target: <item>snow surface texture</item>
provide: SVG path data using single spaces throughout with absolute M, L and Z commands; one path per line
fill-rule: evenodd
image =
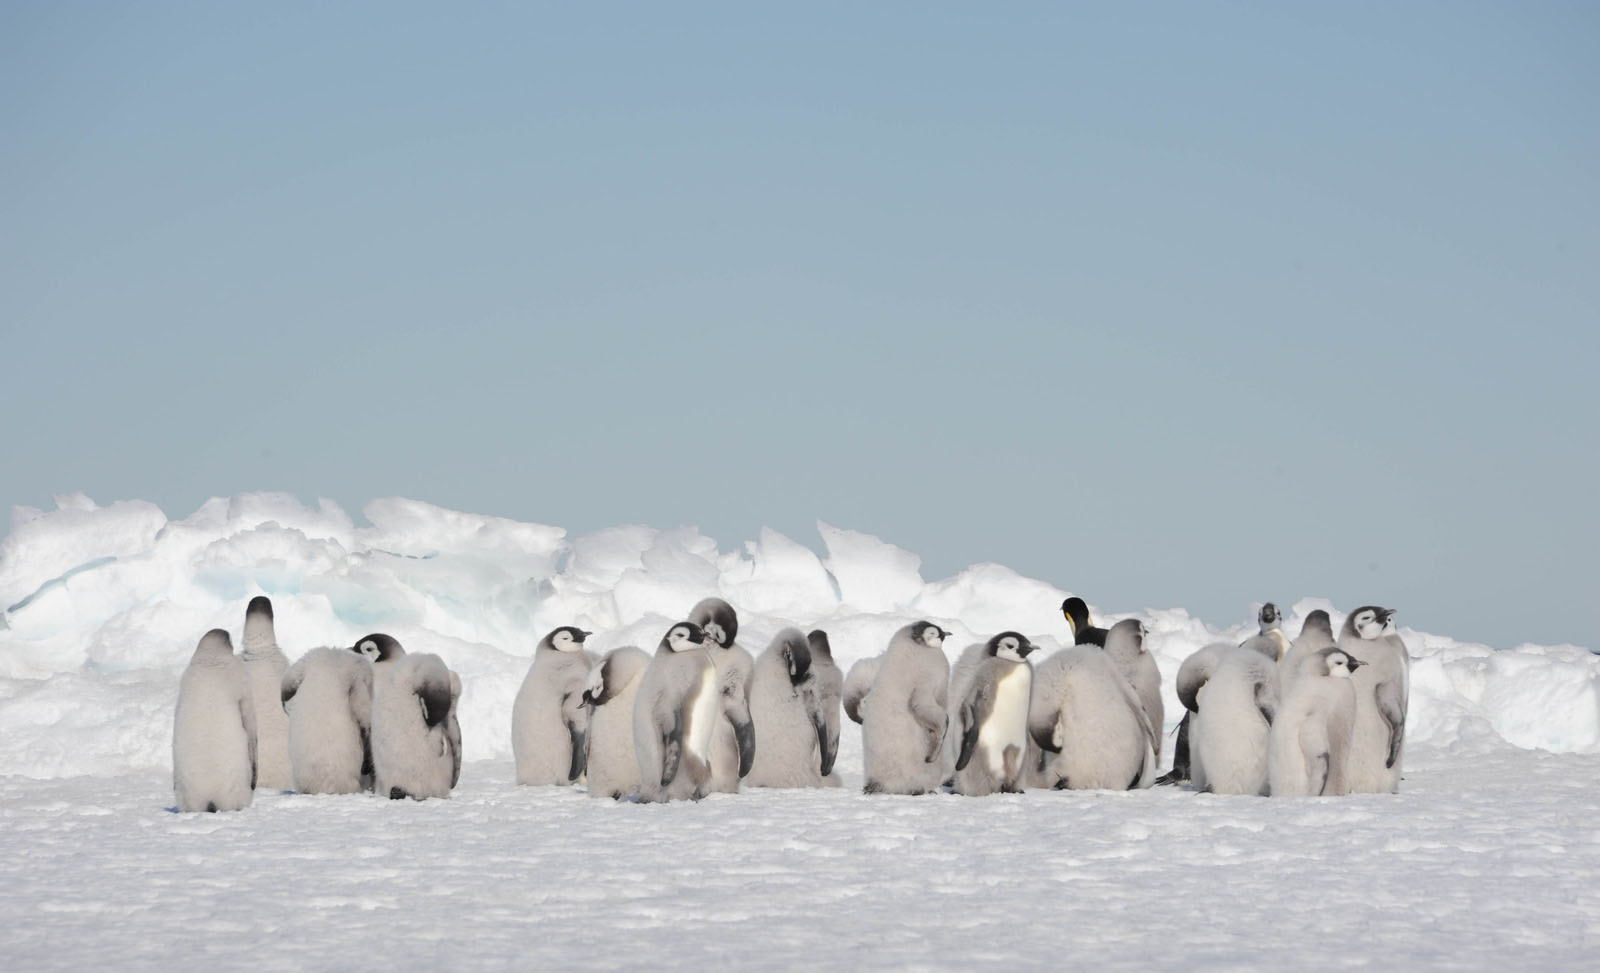
M 626 643 L 648 647 L 699 598 L 719 594 L 741 610 L 740 641 L 758 652 L 785 624 L 828 629 L 840 668 L 883 649 L 895 628 L 923 616 L 953 631 L 949 650 L 1016 628 L 1052 652 L 1065 632 L 1057 608 L 1068 592 L 988 563 L 928 584 L 915 556 L 867 535 L 819 524 L 826 557 L 772 531 L 730 553 L 692 529 L 618 527 L 569 540 L 561 530 L 389 499 L 368 504 L 362 528 L 335 505 L 257 493 L 209 503 L 181 522 L 140 501 L 100 507 L 76 495 L 49 512 L 18 509 L 0 555 L 0 725 L 1 951 L 7 968 L 165 967 L 185 958 L 230 967 L 514 966 L 533 967 L 862 965 L 953 967 L 996 961 L 1130 967 L 1335 966 L 1391 962 L 1490 968 L 1589 965 L 1600 938 L 1600 659 L 1576 646 L 1493 649 L 1402 628 L 1413 662 L 1405 778 L 1399 795 L 1267 800 L 1199 795 L 1182 789 L 902 798 L 862 796 L 860 728 L 845 724 L 838 763 L 843 789 L 751 792 L 662 807 L 589 800 L 577 789 L 516 787 L 510 756 L 510 709 L 539 637 L 561 623 L 590 629 L 596 654 Z M 273 598 L 278 639 L 289 657 L 385 630 L 415 651 L 438 652 L 461 676 L 466 767 L 452 800 L 421 802 L 263 792 L 240 814 L 171 815 L 171 724 L 179 676 L 202 632 L 217 626 L 239 633 L 250 597 Z M 1195 647 L 1254 634 L 1254 621 L 1214 628 L 1179 610 L 1095 614 L 1099 624 L 1141 617 L 1163 674 L 1168 715 L 1179 716 L 1172 677 Z M 1294 634 L 1309 611 L 1333 605 L 1304 598 L 1284 624 Z

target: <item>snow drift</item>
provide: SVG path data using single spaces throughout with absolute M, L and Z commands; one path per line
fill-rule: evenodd
M 1065 631 L 1057 607 L 1072 592 L 993 564 L 976 564 L 952 578 L 926 582 L 917 556 L 869 535 L 818 523 L 824 555 L 771 530 L 729 552 L 693 528 L 614 527 L 570 539 L 560 528 L 452 511 L 409 499 L 382 499 L 365 505 L 363 527 L 329 500 L 310 508 L 292 496 L 260 493 L 211 500 L 186 519 L 173 521 L 151 503 L 127 500 L 102 507 L 81 494 L 60 498 L 54 511 L 17 508 L 0 554 L 0 774 L 48 778 L 170 767 L 171 722 L 179 675 L 201 634 L 215 626 L 239 633 L 249 598 L 262 593 L 274 599 L 279 643 L 292 660 L 313 646 L 348 645 L 369 631 L 388 631 L 413 650 L 437 652 L 461 675 L 465 759 L 509 759 L 511 704 L 539 637 L 559 624 L 594 630 L 589 647 L 598 653 L 628 643 L 652 650 L 664 629 L 703 596 L 720 594 L 741 613 L 741 642 L 756 653 L 785 625 L 827 628 L 841 667 L 880 651 L 893 631 L 912 617 L 928 617 L 954 632 L 950 652 L 1002 629 L 1018 629 L 1053 651 Z M 1409 741 L 1447 749 L 1508 745 L 1559 752 L 1600 752 L 1600 658 L 1581 647 L 1525 645 L 1503 650 L 1401 628 L 1413 658 Z M 1184 656 L 1209 641 L 1238 641 L 1255 630 L 1252 622 L 1216 627 L 1179 610 L 1097 611 L 1097 622 L 1142 617 L 1164 677 L 1167 713 L 1181 714 L 1171 682 Z M 1296 602 L 1284 628 L 1294 634 L 1310 610 L 1328 609 L 1338 627 L 1344 614 L 1322 599 Z M 859 762 L 859 735 L 845 733 L 840 768 Z

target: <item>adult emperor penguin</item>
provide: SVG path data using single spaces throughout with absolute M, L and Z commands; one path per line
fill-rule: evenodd
M 174 791 L 179 811 L 238 811 L 251 803 L 257 776 L 257 726 L 252 690 L 242 663 L 234 656 L 228 632 L 215 628 L 202 637 L 180 681 L 174 721 L 173 758 Z
M 1210 676 L 1197 691 L 1199 719 L 1191 727 L 1191 756 L 1203 770 L 1203 785 L 1197 782 L 1197 789 L 1211 793 L 1237 795 L 1266 795 L 1270 733 L 1278 705 L 1276 663 L 1255 649 L 1241 646 L 1220 651 Z
M 1072 629 L 1074 636 L 1074 645 L 1092 644 L 1103 647 L 1108 633 L 1106 629 L 1093 626 L 1088 606 L 1082 598 L 1073 595 L 1062 602 L 1061 610 Z
M 1199 691 L 1211 676 L 1221 656 L 1234 647 L 1226 643 L 1213 643 L 1191 653 L 1180 666 L 1176 679 L 1176 693 L 1186 712 L 1179 726 L 1172 770 L 1158 780 L 1158 784 L 1176 784 L 1189 780 L 1197 790 L 1205 786 L 1204 772 L 1197 759 L 1193 743 L 1195 725 L 1199 718 L 1198 697 Z
M 582 699 L 589 708 L 586 767 L 588 796 L 620 799 L 637 793 L 640 788 L 640 769 L 634 741 L 634 710 L 642 675 L 650 663 L 650 655 L 637 647 L 625 646 L 608 652 L 590 671 Z
M 384 660 L 376 665 L 372 731 L 373 761 L 376 793 L 392 799 L 446 797 L 460 779 L 461 741 L 457 712 L 461 687 L 459 677 L 447 667 L 439 656 L 429 653 L 406 653 L 392 637 L 374 634 L 363 639 L 354 648 L 363 655 L 381 654 Z
M 1036 745 L 1047 753 L 1042 766 L 1031 775 L 1039 786 L 1061 789 L 1131 789 L 1150 786 L 1156 773 L 1155 733 L 1133 688 L 1102 649 L 1086 643 L 1056 653 L 1035 668 L 1028 722 L 1029 733 Z
M 1356 696 L 1356 716 L 1349 763 L 1349 783 L 1351 793 L 1398 792 L 1409 694 L 1409 655 L 1394 626 L 1394 610 L 1365 605 L 1347 616 L 1337 646 L 1351 657 L 1367 663 L 1352 674 Z
M 589 713 L 582 700 L 595 658 L 582 648 L 590 633 L 573 626 L 561 626 L 546 634 L 537 645 L 531 665 L 514 702 L 512 716 L 512 745 L 518 785 L 568 785 L 583 775 L 586 752 L 584 742 Z
M 949 664 L 941 646 L 949 633 L 925 619 L 903 627 L 894 634 L 882 658 L 870 691 L 861 704 L 866 794 L 922 794 L 937 790 L 943 780 L 942 749 L 947 726 Z
M 1269 789 L 1272 796 L 1336 796 L 1348 793 L 1347 762 L 1355 715 L 1355 692 L 1351 674 L 1364 664 L 1336 647 L 1327 647 L 1306 655 L 1298 662 L 1303 671 L 1290 678 L 1288 695 L 1282 700 L 1270 734 L 1269 757 Z
M 1125 619 L 1114 624 L 1107 633 L 1104 645 L 1106 653 L 1118 670 L 1129 682 L 1140 701 L 1155 736 L 1155 754 L 1158 765 L 1161 757 L 1165 716 L 1161 690 L 1161 676 L 1158 665 L 1146 646 L 1147 632 L 1144 623 L 1136 619 Z
M 839 786 L 833 771 L 840 733 L 839 712 L 843 675 L 833 661 L 825 631 L 816 630 L 804 636 L 798 628 L 784 628 L 755 661 L 750 686 L 750 711 L 759 743 L 745 785 L 761 787 L 806 787 Z
M 1245 640 L 1242 645 L 1260 653 L 1276 662 L 1282 660 L 1290 646 L 1290 642 L 1282 630 L 1282 617 L 1275 603 L 1268 602 L 1264 604 L 1258 613 L 1259 633 Z
M 319 648 L 308 651 L 286 671 L 281 686 L 281 708 L 287 712 L 289 750 L 295 791 L 310 794 L 355 794 L 363 789 L 363 778 L 372 774 L 371 741 L 373 670 L 369 659 L 344 649 Z
M 722 711 L 717 673 L 706 648 L 707 636 L 698 624 L 686 621 L 674 624 L 663 637 L 640 680 L 633 716 L 634 741 L 639 768 L 641 801 L 656 802 L 684 799 L 700 800 L 708 791 L 711 777 L 710 759 L 713 731 Z
M 756 736 L 749 709 L 749 689 L 754 662 L 749 652 L 736 643 L 738 624 L 737 614 L 729 603 L 719 598 L 705 598 L 691 609 L 688 619 L 702 628 L 707 636 L 706 650 L 717 670 L 718 686 L 721 697 L 721 717 L 713 731 L 711 755 L 712 776 L 709 788 L 712 792 L 737 793 L 741 779 L 750 771 L 756 745 Z
M 956 792 L 967 796 L 984 796 L 997 792 L 1016 793 L 1022 790 L 1026 769 L 1025 759 L 1028 749 L 1028 723 L 1033 671 L 1026 658 L 1037 648 L 1019 632 L 1009 631 L 995 635 L 985 645 L 985 655 L 968 681 L 949 735 L 960 738 L 953 785 Z
M 250 601 L 246 610 L 240 658 L 249 679 L 257 718 L 258 786 L 283 790 L 293 787 L 293 777 L 287 742 L 288 723 L 280 698 L 281 683 L 289 661 L 276 643 L 273 608 L 269 597 L 257 596 Z
M 1286 700 L 1293 682 L 1298 676 L 1304 661 L 1324 649 L 1335 647 L 1337 643 L 1333 635 L 1330 618 L 1327 611 L 1319 609 L 1311 612 L 1303 622 L 1300 634 L 1292 643 L 1279 663 L 1279 676 L 1280 698 Z

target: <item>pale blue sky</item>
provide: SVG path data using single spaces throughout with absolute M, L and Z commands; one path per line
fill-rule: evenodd
M 815 519 L 874 533 L 922 555 L 929 579 L 990 559 L 1073 590 L 1111 610 L 1182 606 L 1216 623 L 1246 618 L 1253 601 L 1312 595 L 1399 607 L 1403 624 L 1505 646 L 1526 640 L 1600 644 L 1599 518 L 1600 435 L 1600 9 L 1589 3 L 982 5 L 526 5 L 17 3 L 0 6 L 0 399 L 7 425 L 1 504 L 46 506 L 57 492 L 152 500 L 183 517 L 209 496 L 264 489 L 335 498 L 350 511 L 387 494 L 582 530 L 621 523 L 696 524 L 728 548 L 768 525 L 816 547 Z

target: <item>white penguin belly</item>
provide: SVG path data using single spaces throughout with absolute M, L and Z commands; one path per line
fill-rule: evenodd
M 1031 669 L 1026 663 L 1016 666 L 1015 671 L 998 682 L 993 712 L 980 730 L 978 743 L 992 774 L 998 778 L 1005 778 L 1005 749 L 1016 746 L 1019 750 L 1017 759 L 1021 760 L 1026 731 L 1031 685 Z
M 703 761 L 709 761 L 711 741 L 716 722 L 719 695 L 716 670 L 709 666 L 702 675 L 691 714 L 687 737 L 686 746 Z

